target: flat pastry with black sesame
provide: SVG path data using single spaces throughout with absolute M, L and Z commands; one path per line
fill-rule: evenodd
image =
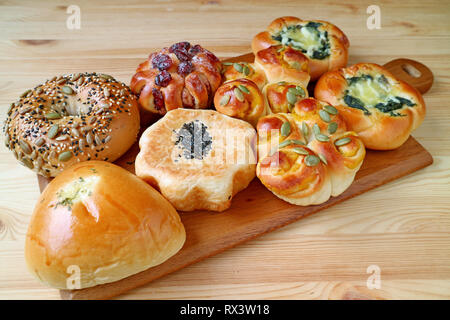
M 23 165 L 46 177 L 54 177 L 65 168 L 77 162 L 91 160 L 114 161 L 127 151 L 136 140 L 139 129 L 139 112 L 136 99 L 128 86 L 116 80 L 111 75 L 92 73 L 78 73 L 53 78 L 23 93 L 19 99 L 10 105 L 3 131 L 5 135 L 5 144 Z
M 198 45 L 191 46 L 190 42 L 179 42 L 167 48 L 163 48 L 161 51 L 152 53 L 146 61 L 140 64 L 132 78 L 130 86 L 132 90 L 138 97 L 139 106 L 144 110 L 157 114 L 163 115 L 168 111 L 178 108 L 183 108 L 204 109 L 210 107 L 216 90 L 222 82 L 221 72 L 221 62 L 214 54 Z
M 278 197 L 290 203 L 303 206 L 322 203 L 326 201 L 332 196 L 338 196 L 350 186 L 365 157 L 365 146 L 355 132 L 347 131 L 346 123 L 335 108 L 325 103 L 312 98 L 307 98 L 297 102 L 291 113 L 280 113 L 269 115 L 260 119 L 257 126 L 258 138 L 258 155 L 257 176 L 266 187 Z
M 247 186 L 255 176 L 256 160 L 256 133 L 253 127 L 247 122 L 229 117 L 213 110 L 192 110 L 180 108 L 170 111 L 162 118 L 144 131 L 139 142 L 140 150 L 135 162 L 136 174 L 161 192 L 165 198 L 169 200 L 176 209 L 183 211 L 190 211 L 198 209 L 217 211 L 222 211 L 230 207 L 233 196 Z

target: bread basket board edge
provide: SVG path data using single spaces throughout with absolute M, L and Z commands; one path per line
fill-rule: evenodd
M 400 148 L 390 151 L 376 151 L 368 150 L 365 160 L 352 185 L 340 196 L 332 198 L 320 205 L 302 207 L 289 204 L 277 198 L 261 184 L 257 178 L 252 181 L 248 188 L 237 194 L 233 200 L 231 208 L 221 213 L 217 213 L 206 211 L 181 212 L 180 216 L 185 226 L 187 236 L 185 245 L 179 252 L 164 263 L 118 281 L 79 290 L 60 290 L 61 299 L 106 299 L 111 298 L 143 285 L 247 241 L 296 221 L 307 216 L 414 172 L 432 164 L 433 159 L 430 153 L 411 136 Z M 139 150 L 137 141 L 130 150 L 119 159 L 115 163 L 134 173 L 134 159 Z M 233 62 L 252 62 L 254 57 L 251 53 L 223 60 Z M 38 175 L 39 188 L 41 193 L 50 180 Z

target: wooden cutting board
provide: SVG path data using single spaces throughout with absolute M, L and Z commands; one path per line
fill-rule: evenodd
M 332 198 L 320 205 L 303 207 L 292 205 L 277 198 L 269 191 L 255 178 L 248 188 L 237 194 L 233 200 L 231 208 L 221 213 L 205 211 L 185 212 L 179 212 L 186 231 L 186 241 L 182 249 L 174 256 L 162 264 L 116 282 L 79 290 L 61 290 L 60 294 L 63 299 L 108 299 L 126 292 L 132 289 L 146 284 L 154 280 L 263 234 L 274 230 L 343 201 L 399 178 L 432 164 L 433 160 L 431 154 L 411 136 L 405 144 L 396 150 L 388 151 L 379 151 L 367 150 L 366 158 L 353 183 L 344 193 L 337 197 Z M 413 60 L 397 59 L 384 65 L 398 77 L 415 87 L 422 93 L 429 90 L 433 82 L 433 75 L 427 67 Z M 139 151 L 138 142 L 130 150 L 119 159 L 115 163 L 134 173 L 134 159 Z M 225 60 L 253 62 L 254 54 L 247 54 Z M 41 192 L 51 180 L 38 175 L 39 185 Z

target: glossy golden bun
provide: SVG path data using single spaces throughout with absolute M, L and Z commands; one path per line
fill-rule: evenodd
M 312 82 L 317 79 L 327 71 L 343 67 L 347 64 L 349 41 L 343 32 L 336 26 L 328 22 L 320 20 L 303 20 L 296 17 L 287 16 L 278 18 L 271 22 L 266 31 L 261 32 L 255 36 L 252 42 L 252 50 L 255 55 L 260 51 L 271 46 L 276 46 L 291 47 L 296 50 L 305 54 L 309 60 L 309 70 Z M 312 31 L 317 30 L 321 35 L 318 39 L 316 46 L 322 46 L 322 42 L 329 48 L 327 55 L 315 51 L 310 37 L 300 32 L 297 36 L 300 38 L 297 46 L 292 41 L 292 39 L 285 37 L 285 39 L 280 35 L 284 33 L 287 35 L 290 34 L 295 30 L 300 30 L 308 25 L 313 26 Z
M 39 198 L 29 225 L 25 245 L 25 257 L 30 272 L 46 285 L 67 290 L 67 279 L 71 276 L 68 270 L 69 266 L 77 266 L 81 272 L 80 285 L 83 288 L 116 281 L 162 263 L 179 251 L 185 241 L 185 230 L 176 211 L 164 197 L 143 181 L 126 170 L 110 163 L 98 161 L 87 161 L 73 166 L 65 170 L 49 184 Z
M 136 141 L 139 130 L 139 112 L 136 98 L 125 84 L 116 80 L 110 75 L 85 72 L 56 77 L 25 92 L 18 101 L 12 104 L 7 116 L 4 129 L 6 146 L 10 149 L 21 164 L 46 177 L 54 177 L 63 170 L 80 161 L 97 160 L 114 161 L 124 154 Z
M 170 110 L 183 107 L 187 108 L 204 109 L 211 106 L 214 94 L 222 81 L 221 70 L 221 63 L 217 57 L 209 51 L 198 45 L 191 46 L 189 42 L 179 42 L 168 48 L 164 48 L 159 52 L 152 53 L 147 60 L 139 65 L 131 81 L 131 88 L 135 94 L 139 97 L 138 101 L 141 108 L 149 112 L 163 115 Z
M 266 85 L 263 90 L 263 96 L 265 97 L 268 108 L 271 113 L 286 113 L 291 112 L 296 102 L 297 101 L 308 97 L 308 91 L 306 87 L 300 84 L 291 82 L 281 81 L 279 82 L 271 83 Z
M 161 119 L 148 128 L 142 135 L 139 142 L 140 150 L 135 162 L 136 174 L 156 188 L 179 210 L 186 211 L 201 209 L 216 211 L 222 211 L 230 207 L 233 196 L 247 186 L 255 176 L 256 158 L 255 145 L 256 133 L 253 127 L 247 122 L 229 117 L 213 110 L 193 110 L 180 108 L 169 112 Z
M 300 52 L 289 47 L 284 48 L 280 46 L 272 46 L 255 53 L 255 65 L 264 71 L 268 81 L 270 83 L 282 81 L 288 81 L 301 84 L 302 86 L 306 87 L 310 79 L 308 63 L 308 58 Z
M 267 114 L 264 98 L 258 87 L 253 81 L 243 78 L 239 79 L 231 80 L 224 83 L 216 92 L 214 100 L 214 103 L 216 110 L 226 115 L 246 121 L 255 126 L 256 126 L 258 119 Z
M 272 114 L 260 119 L 257 125 L 258 139 L 258 156 L 257 175 L 263 184 L 278 197 L 290 203 L 303 206 L 322 203 L 326 201 L 332 196 L 337 196 L 346 190 L 351 184 L 365 157 L 365 149 L 362 142 L 355 133 L 347 130 L 345 122 L 335 109 L 322 102 L 312 98 L 307 98 L 296 103 L 292 113 L 282 113 Z
M 417 90 L 406 83 L 398 79 L 391 73 L 381 66 L 371 63 L 360 63 L 349 67 L 326 73 L 318 81 L 315 88 L 315 97 L 329 103 L 338 109 L 340 113 L 345 119 L 349 128 L 358 134 L 367 148 L 379 150 L 388 150 L 398 148 L 409 138 L 411 132 L 419 126 L 423 120 L 426 112 L 425 103 L 421 95 Z

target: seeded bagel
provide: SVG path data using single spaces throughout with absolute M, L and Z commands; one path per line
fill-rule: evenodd
M 108 75 L 92 73 L 78 73 L 53 78 L 23 93 L 17 102 L 12 103 L 8 111 L 3 131 L 5 135 L 5 144 L 23 165 L 46 177 L 54 177 L 65 168 L 77 162 L 92 160 L 114 161 L 127 151 L 136 139 L 139 129 L 139 113 L 136 99 L 127 86 Z

